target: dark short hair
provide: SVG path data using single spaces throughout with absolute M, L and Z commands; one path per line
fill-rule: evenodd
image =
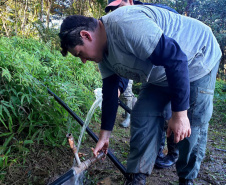
M 62 50 L 61 52 L 63 56 L 66 56 L 68 51 L 68 48 L 73 48 L 78 45 L 82 45 L 84 44 L 81 38 L 80 34 L 81 30 L 93 31 L 97 28 L 98 24 L 98 22 L 95 18 L 82 16 L 83 15 L 72 15 L 74 16 L 69 16 L 65 19 L 61 25 L 59 36 L 61 41 L 61 46 Z

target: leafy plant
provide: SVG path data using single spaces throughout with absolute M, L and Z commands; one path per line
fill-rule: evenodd
M 64 145 L 66 142 L 66 132 L 77 133 L 73 136 L 78 139 L 80 126 L 74 121 L 65 109 L 54 100 L 54 98 L 47 93 L 47 87 L 57 94 L 71 109 L 84 119 L 85 116 L 95 99 L 93 91 L 96 87 L 101 87 L 100 75 L 96 68 L 95 64 L 89 62 L 85 65 L 70 55 L 66 58 L 61 56 L 60 52 L 55 50 L 50 50 L 49 46 L 33 39 L 28 39 L 17 37 L 10 38 L 2 37 L 0 39 L 0 121 L 0 142 L 2 145 L 0 148 L 0 169 L 3 170 L 9 165 L 17 162 L 18 158 L 13 154 L 20 153 L 19 157 L 24 157 L 29 150 L 26 146 L 33 143 L 39 143 L 50 144 L 54 146 Z M 96 114 L 94 119 L 97 121 L 100 115 Z
M 216 126 L 220 123 L 226 123 L 226 115 L 225 111 L 226 107 L 226 82 L 222 80 L 217 80 L 216 83 L 215 87 L 214 100 L 214 110 L 213 115 L 214 119 L 211 119 L 210 124 L 215 124 Z

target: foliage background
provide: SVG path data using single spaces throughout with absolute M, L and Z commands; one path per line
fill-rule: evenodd
M 51 50 L 48 46 L 43 43 L 33 39 L 26 39 L 18 37 L 7 38 L 3 36 L 0 40 L 0 106 L 0 144 L 1 142 L 0 152 L 1 156 L 0 161 L 1 174 L 9 164 L 17 162 L 18 158 L 22 157 L 29 151 L 26 145 L 34 143 L 42 143 L 54 146 L 64 145 L 66 142 L 66 133 L 74 133 L 76 140 L 79 135 L 79 125 L 69 116 L 67 111 L 62 108 L 47 92 L 46 86 L 57 94 L 75 113 L 84 118 L 94 100 L 93 90 L 101 85 L 100 75 L 95 65 L 89 61 L 87 65 L 83 65 L 78 60 L 71 56 L 64 58 L 59 51 Z M 22 155 L 14 156 L 10 154 L 20 152 Z M 97 120 L 98 114 L 93 118 Z

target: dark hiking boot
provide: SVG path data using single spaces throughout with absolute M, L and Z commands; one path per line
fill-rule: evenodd
M 159 169 L 168 168 L 175 164 L 178 159 L 179 155 L 179 151 L 176 146 L 176 143 L 174 143 L 174 136 L 172 133 L 171 136 L 167 138 L 167 139 L 168 154 L 167 155 L 161 158 L 159 157 L 158 156 L 155 163 L 155 167 Z
M 175 164 L 178 159 L 179 158 L 173 155 L 168 154 L 163 158 L 157 158 L 157 159 L 155 163 L 155 167 L 159 169 L 169 168 L 170 167 Z
M 179 178 L 179 185 L 194 185 L 194 183 L 192 179 L 189 179 Z
M 146 179 L 147 175 L 142 173 L 139 173 L 135 174 L 130 174 L 129 177 L 124 184 L 125 185 L 145 185 L 146 183 Z

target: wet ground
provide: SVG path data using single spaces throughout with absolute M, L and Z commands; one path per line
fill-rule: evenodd
M 26 161 L 21 161 L 19 164 L 10 166 L 9 168 L 4 182 L 0 182 L 0 184 L 13 185 L 27 184 L 36 185 L 48 184 L 58 178 L 69 170 L 73 164 L 73 154 L 69 147 L 65 147 L 55 148 L 42 145 L 34 145 L 30 150 L 30 154 L 26 157 Z M 222 123 L 221 118 L 216 115 L 214 119 L 210 124 L 207 149 L 206 154 L 201 167 L 198 178 L 195 180 L 195 184 L 202 185 L 219 184 L 226 185 L 226 151 L 225 140 L 226 134 L 225 130 L 226 123 Z M 91 166 L 85 175 L 85 185 L 97 184 L 100 185 L 121 185 L 124 181 L 124 177 L 120 172 L 108 158 L 103 161 L 101 161 Z M 129 128 L 125 129 L 118 126 L 118 124 L 122 119 L 121 114 L 123 110 L 119 110 L 119 112 L 116 125 L 110 141 L 110 147 L 115 155 L 123 165 L 126 165 L 126 160 L 129 149 Z M 177 178 L 175 166 L 168 169 L 154 169 L 152 174 L 147 180 L 147 185 L 174 185 L 178 184 L 178 178 Z M 87 140 L 83 143 L 80 151 L 82 155 L 82 160 L 88 159 L 92 154 L 91 147 L 95 147 L 95 144 L 90 137 L 86 135 Z M 99 125 L 98 123 L 89 126 L 94 132 L 98 133 Z

